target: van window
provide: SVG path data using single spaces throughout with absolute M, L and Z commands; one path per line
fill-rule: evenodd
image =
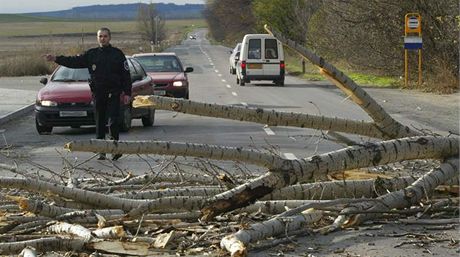
M 261 59 L 261 39 L 249 39 L 248 54 L 248 59 Z
M 278 55 L 277 40 L 275 39 L 265 39 L 265 59 L 278 59 Z

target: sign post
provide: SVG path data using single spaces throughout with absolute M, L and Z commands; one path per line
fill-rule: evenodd
M 416 13 L 409 13 L 405 15 L 405 26 L 404 49 L 404 64 L 405 70 L 404 75 L 405 73 L 405 87 L 407 87 L 408 81 L 408 50 L 418 50 L 418 85 L 420 86 L 422 82 L 422 37 L 421 22 L 421 18 L 420 14 Z

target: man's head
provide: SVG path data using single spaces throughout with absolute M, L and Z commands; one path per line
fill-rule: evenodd
M 101 47 L 106 46 L 108 46 L 111 39 L 111 33 L 109 29 L 107 28 L 100 28 L 97 33 L 97 40 L 99 44 Z

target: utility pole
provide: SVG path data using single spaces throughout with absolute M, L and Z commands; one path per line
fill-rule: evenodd
M 158 23 L 159 17 L 157 16 L 156 15 L 154 19 L 155 21 L 155 45 L 159 44 L 158 43 Z

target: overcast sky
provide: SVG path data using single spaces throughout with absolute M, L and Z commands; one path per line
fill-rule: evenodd
M 116 4 L 137 3 L 141 2 L 146 3 L 151 3 L 149 2 L 157 3 L 161 2 L 165 3 L 186 4 L 186 3 L 193 4 L 199 3 L 200 4 L 204 4 L 204 0 L 140 0 L 142 1 L 136 0 L 43 0 L 0 0 L 0 13 L 16 13 L 39 12 L 61 10 L 70 9 L 73 7 L 81 6 L 96 5 Z

